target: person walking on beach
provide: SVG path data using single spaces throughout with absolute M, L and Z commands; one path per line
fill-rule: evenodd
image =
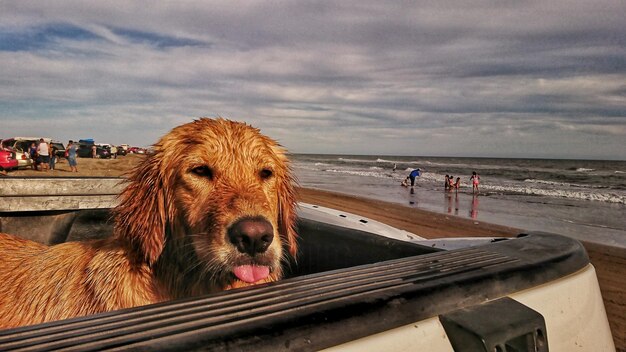
M 39 144 L 37 148 L 37 152 L 39 155 L 39 161 L 41 164 L 42 171 L 48 171 L 50 160 L 50 149 L 48 143 L 45 142 L 43 138 L 41 138 Z
M 410 180 L 410 183 L 412 189 L 414 186 L 415 181 L 416 177 L 417 177 L 421 176 L 421 172 L 419 168 L 412 170 L 411 172 L 404 181 L 405 184 L 407 180 Z
M 473 188 L 473 193 L 478 193 L 479 191 L 479 185 L 480 177 L 474 170 L 470 178 Z
M 67 151 L 67 155 L 68 163 L 70 167 L 70 172 L 78 172 L 77 168 L 76 153 L 77 148 L 75 144 L 74 145 L 72 140 L 69 140 L 66 150 Z
M 458 192 L 459 189 L 461 184 L 461 180 L 460 177 L 457 177 L 454 187 L 456 192 Z
M 450 176 L 447 174 L 445 175 L 444 186 L 444 190 L 448 190 L 449 186 L 449 180 Z

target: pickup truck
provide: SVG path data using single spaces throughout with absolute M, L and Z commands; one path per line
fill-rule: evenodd
M 200 350 L 223 351 L 432 351 L 615 351 L 595 271 L 582 245 L 574 239 L 546 233 L 525 233 L 511 239 L 493 238 L 467 238 L 432 240 L 353 214 L 300 202 L 298 227 L 300 251 L 297 261 L 288 262 L 287 278 L 278 282 L 152 305 L 0 331 L 0 351 L 88 351 L 103 350 L 180 351 Z M 0 179 L 0 230 L 49 244 L 110 235 L 112 229 L 108 213 L 121 189 L 120 178 L 40 178 L 36 180 L 13 177 Z

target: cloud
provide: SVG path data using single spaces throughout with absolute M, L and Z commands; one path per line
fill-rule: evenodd
M 124 1 L 89 3 L 74 1 L 47 3 L 32 1 L 11 1 L 0 4 L 0 117 L 9 134 L 45 134 L 62 140 L 89 135 L 102 142 L 147 145 L 176 125 L 201 116 L 222 116 L 253 123 L 294 151 L 335 153 L 617 158 L 626 159 L 624 144 L 626 111 L 626 26 L 622 18 L 626 5 L 614 1 L 537 3 L 481 1 L 472 3 L 432 2 L 248 2 L 235 4 L 215 2 L 145 3 Z M 589 149 L 587 141 L 602 138 L 604 142 Z

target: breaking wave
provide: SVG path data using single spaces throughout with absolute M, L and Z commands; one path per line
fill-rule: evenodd
M 589 186 L 558 182 L 527 179 L 524 183 L 510 184 L 490 184 L 486 182 L 481 183 L 481 190 L 488 191 L 495 194 L 513 194 L 543 196 L 613 203 L 622 204 L 626 204 L 626 195 L 612 192 L 598 192 L 593 186 Z M 325 172 L 356 176 L 382 178 L 387 179 L 391 178 L 397 181 L 403 180 L 406 176 L 406 172 L 395 173 L 383 172 L 384 169 L 373 167 L 367 170 L 329 169 L 324 170 Z M 433 185 L 438 185 L 443 184 L 444 176 L 436 173 L 423 172 L 421 176 L 417 180 L 418 183 L 429 183 Z M 470 187 L 469 181 L 462 179 L 461 186 L 463 188 Z M 549 187 L 542 188 L 542 184 Z M 573 190 L 566 188 L 580 188 Z M 405 171 L 413 170 L 409 168 Z

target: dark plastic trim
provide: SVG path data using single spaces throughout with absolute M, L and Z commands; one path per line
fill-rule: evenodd
M 326 348 L 458 309 L 474 305 L 557 279 L 580 270 L 590 263 L 586 253 L 579 241 L 558 235 L 532 234 L 520 238 L 488 244 L 479 247 L 431 253 L 296 277 L 270 284 L 205 296 L 26 327 L 0 331 L 0 349 L 4 351 L 21 350 L 35 351 L 54 350 L 73 351 L 122 350 L 162 351 L 169 350 L 264 351 L 305 351 Z
M 546 327 L 544 317 L 538 312 L 508 297 L 505 297 L 482 304 L 460 309 L 440 316 L 439 319 L 454 350 L 460 352 L 506 352 L 510 351 L 521 352 L 549 352 Z

